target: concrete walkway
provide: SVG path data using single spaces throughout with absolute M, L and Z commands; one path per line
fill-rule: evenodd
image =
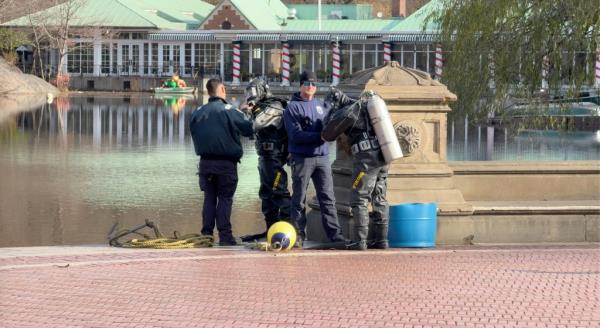
M 600 244 L 559 245 L 481 246 L 427 250 L 403 249 L 361 252 L 339 251 L 296 251 L 278 254 L 234 248 L 179 250 L 137 250 L 108 248 L 103 246 L 71 247 L 0 248 L 0 327 L 377 327 L 600 327 Z

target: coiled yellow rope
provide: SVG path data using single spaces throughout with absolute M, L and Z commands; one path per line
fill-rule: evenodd
M 186 235 L 179 238 L 165 238 L 143 239 L 133 239 L 123 243 L 121 247 L 130 248 L 144 248 L 167 249 L 197 248 L 204 247 L 213 247 L 213 238 L 209 236 L 205 236 L 197 234 L 189 234 L 191 235 Z
M 114 247 L 135 248 L 175 249 L 188 248 L 213 247 L 214 242 L 213 236 L 211 236 L 196 234 L 189 234 L 180 236 L 176 230 L 173 237 L 164 237 L 160 231 L 157 224 L 149 220 L 145 220 L 144 224 L 129 230 L 128 229 L 122 230 L 113 234 L 115 225 L 109 235 L 109 244 Z M 125 242 L 121 242 L 120 239 L 131 234 L 135 234 L 144 238 L 142 239 L 137 238 L 129 240 Z M 155 237 L 153 238 L 139 231 L 145 228 L 150 228 L 153 230 Z

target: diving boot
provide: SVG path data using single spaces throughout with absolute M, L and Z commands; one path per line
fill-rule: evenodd
M 346 249 L 350 250 L 365 251 L 368 249 L 367 244 L 367 242 L 363 240 L 355 242 L 353 241 L 347 244 L 346 245 Z
M 250 242 L 255 241 L 266 238 L 267 236 L 267 231 L 263 232 L 258 234 L 246 235 L 240 237 L 242 242 Z
M 388 223 L 385 224 L 374 224 L 372 228 L 373 236 L 373 240 L 369 241 L 368 248 L 373 249 L 389 249 L 388 234 Z
M 389 244 L 388 240 L 381 240 L 379 241 L 373 241 L 369 243 L 368 248 L 371 249 L 387 249 L 389 248 Z
M 346 244 L 346 249 L 351 250 L 358 250 L 363 251 L 367 250 L 368 225 L 355 225 L 354 230 L 352 236 L 352 241 Z

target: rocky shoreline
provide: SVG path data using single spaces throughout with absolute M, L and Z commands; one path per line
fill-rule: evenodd
M 33 75 L 27 74 L 23 74 L 19 69 L 12 65 L 7 63 L 3 58 L 0 58 L 0 122 L 5 118 L 16 113 L 37 108 L 41 106 L 45 103 L 51 102 L 53 98 L 59 94 L 59 90 L 55 87 L 47 82 Z

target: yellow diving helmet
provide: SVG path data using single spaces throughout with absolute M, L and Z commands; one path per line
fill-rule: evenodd
M 295 228 L 289 223 L 285 221 L 280 221 L 273 224 L 268 230 L 267 237 L 267 241 L 273 251 L 283 251 L 292 249 L 296 241 L 297 236 Z

